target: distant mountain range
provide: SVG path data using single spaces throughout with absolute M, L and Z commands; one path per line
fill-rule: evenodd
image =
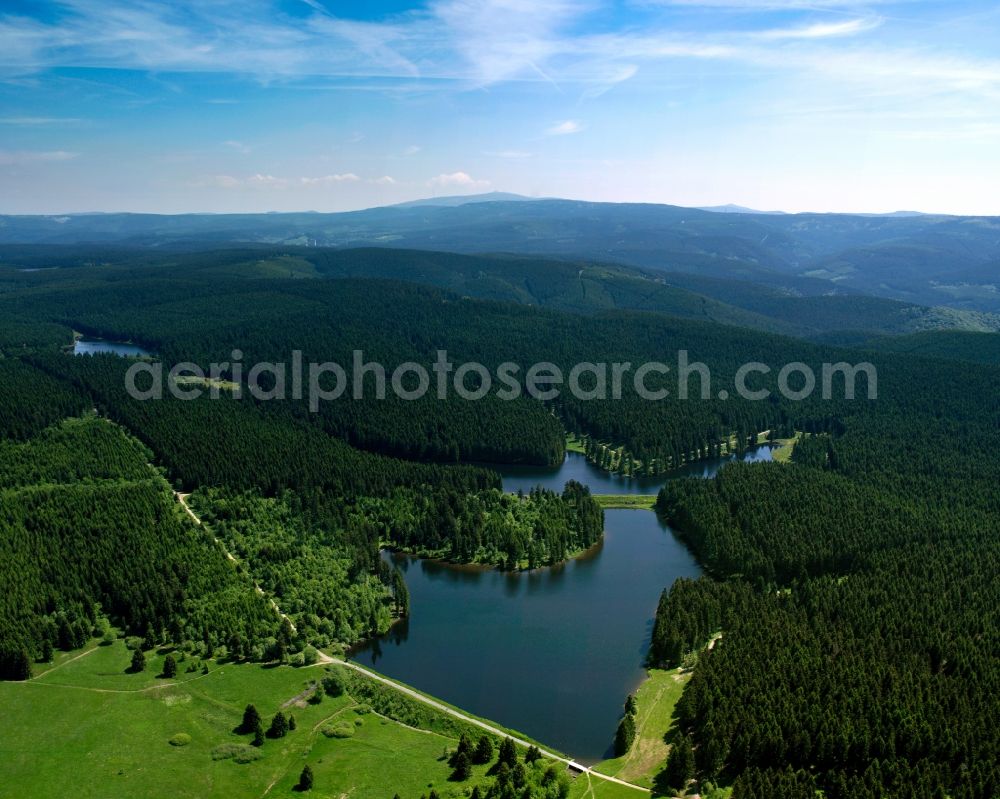
M 471 195 L 457 195 L 441 197 L 432 197 L 400 203 L 388 207 L 403 208 L 408 208 L 430 206 L 437 206 L 454 207 L 472 203 L 491 202 L 520 202 L 531 201 L 539 199 L 512 193 L 496 191 L 487 193 Z
M 888 215 L 763 213 L 731 206 L 709 210 L 655 204 L 597 203 L 495 194 L 433 198 L 412 203 L 345 213 L 197 214 L 176 215 L 120 214 L 0 217 L 0 258 L 10 261 L 22 244 L 77 245 L 155 249 L 203 249 L 207 246 L 387 247 L 468 253 L 508 253 L 617 264 L 686 275 L 688 280 L 719 280 L 763 287 L 792 297 L 869 295 L 924 306 L 942 306 L 972 312 L 1000 312 L 1000 218 L 920 215 L 903 212 Z

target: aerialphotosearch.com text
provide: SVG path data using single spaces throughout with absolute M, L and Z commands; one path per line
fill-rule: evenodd
M 437 350 L 436 360 L 428 365 L 408 361 L 389 367 L 366 359 L 362 350 L 354 350 L 348 369 L 336 362 L 305 362 L 301 351 L 294 350 L 288 362 L 243 363 L 243 352 L 234 349 L 228 361 L 210 364 L 207 371 L 197 364 L 183 361 L 167 370 L 163 362 L 137 362 L 126 371 L 126 390 L 136 400 L 162 399 L 166 393 L 179 400 L 193 400 L 205 395 L 218 399 L 224 391 L 239 398 L 247 391 L 256 400 L 306 399 L 312 412 L 318 411 L 322 403 L 347 397 L 354 400 L 385 399 L 389 394 L 410 402 L 429 396 L 447 400 L 452 393 L 462 399 L 476 402 L 492 394 L 500 400 L 514 400 L 523 396 L 544 401 L 554 400 L 565 391 L 580 401 L 621 399 L 627 391 L 646 401 L 673 399 L 725 400 L 735 396 L 748 401 L 764 401 L 776 392 L 787 400 L 800 401 L 819 395 L 822 399 L 854 399 L 860 387 L 868 400 L 877 399 L 877 371 L 872 363 L 824 363 L 815 368 L 803 362 L 790 362 L 778 368 L 755 360 L 740 365 L 724 387 L 714 387 L 709 366 L 690 357 L 688 350 L 679 350 L 674 362 L 579 362 L 567 369 L 551 362 L 539 362 L 526 366 L 507 360 L 492 369 L 478 362 L 452 363 L 446 350 Z

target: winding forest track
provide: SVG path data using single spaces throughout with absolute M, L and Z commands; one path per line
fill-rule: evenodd
M 202 520 L 197 516 L 187 503 L 187 498 L 190 494 L 185 494 L 174 490 L 173 494 L 181 506 L 196 524 L 204 527 Z M 293 632 L 297 631 L 295 625 L 288 615 L 283 613 L 273 597 L 266 597 L 274 610 L 281 618 L 289 623 Z M 213 539 L 222 549 L 227 559 L 234 563 L 239 563 L 238 559 L 231 553 L 222 541 L 213 535 Z M 260 596 L 266 596 L 264 591 L 254 580 L 253 584 L 256 591 Z

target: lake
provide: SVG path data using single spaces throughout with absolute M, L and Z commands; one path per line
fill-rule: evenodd
M 552 568 L 510 574 L 478 566 L 457 566 L 384 551 L 383 558 L 403 569 L 411 598 L 411 616 L 387 634 L 362 646 L 351 655 L 355 660 L 480 716 L 494 720 L 589 763 L 608 757 L 624 699 L 645 677 L 643 665 L 659 594 L 679 577 L 697 577 L 701 571 L 693 557 L 651 510 L 606 510 L 604 541 L 580 557 Z M 505 491 L 527 490 L 538 484 L 560 491 L 570 478 L 590 486 L 593 493 L 654 493 L 667 480 L 684 476 L 711 477 L 734 456 L 702 461 L 653 479 L 626 478 L 604 472 L 576 453 L 569 453 L 560 468 L 499 467 Z M 744 460 L 770 460 L 771 450 L 765 445 L 743 455 Z
M 79 339 L 74 342 L 73 355 L 88 355 L 104 353 L 109 353 L 124 357 L 139 357 L 152 355 L 152 353 L 139 346 L 133 344 L 95 339 Z
M 604 541 L 580 557 L 556 567 L 512 574 L 479 567 L 457 567 L 387 552 L 383 556 L 403 569 L 411 598 L 411 618 L 352 654 L 355 660 L 478 715 L 492 719 L 589 763 L 608 756 L 625 695 L 635 690 L 645 676 L 643 664 L 659 594 L 678 577 L 695 577 L 701 572 L 694 559 L 650 510 L 607 510 Z
M 520 489 L 526 493 L 538 484 L 545 488 L 561 492 L 566 482 L 572 479 L 590 487 L 594 494 L 655 494 L 667 480 L 688 477 L 712 478 L 723 465 L 738 458 L 736 454 L 689 463 L 656 477 L 627 477 L 605 471 L 589 462 L 584 455 L 567 451 L 564 463 L 559 467 L 550 468 L 534 466 L 490 466 L 502 475 L 504 490 L 516 492 Z M 772 460 L 771 446 L 761 445 L 745 452 L 741 459 L 748 462 Z

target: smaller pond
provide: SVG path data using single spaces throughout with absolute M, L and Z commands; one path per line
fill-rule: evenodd
M 94 339 L 79 339 L 74 342 L 73 355 L 113 354 L 124 357 L 139 357 L 153 355 L 150 351 L 134 344 Z
M 654 477 L 627 477 L 605 471 L 589 462 L 584 455 L 568 451 L 561 467 L 517 466 L 504 465 L 490 466 L 502 476 L 504 490 L 510 492 L 522 490 L 526 493 L 538 485 L 561 493 L 567 481 L 574 480 L 590 487 L 591 493 L 616 495 L 635 494 L 655 494 L 668 480 L 687 477 L 712 478 L 725 463 L 740 459 L 746 462 L 771 461 L 772 457 L 771 445 L 766 444 L 749 449 L 741 457 L 736 454 L 694 462 Z

